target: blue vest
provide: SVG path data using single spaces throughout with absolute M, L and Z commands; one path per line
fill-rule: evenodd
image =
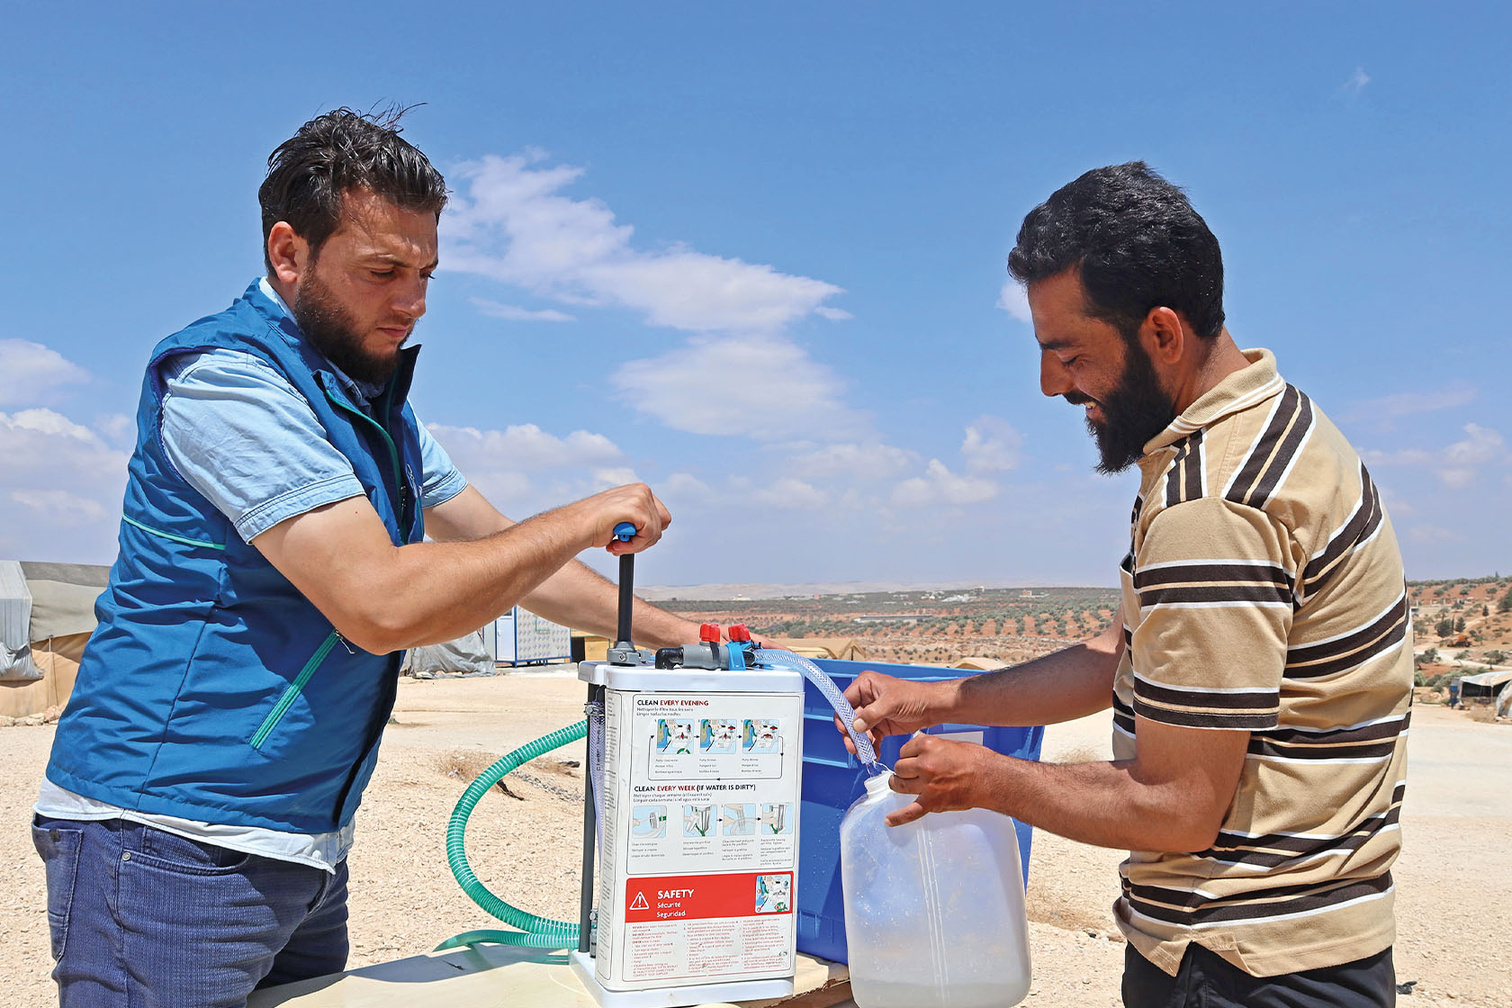
M 420 541 L 424 533 L 417 476 L 422 470 L 416 420 L 405 401 L 418 347 L 404 350 L 401 365 L 369 417 L 346 395 L 327 361 L 303 341 L 296 327 L 253 283 L 240 300 L 157 344 L 146 371 L 137 418 L 138 441 L 130 462 L 117 561 L 96 608 L 99 624 L 85 651 L 75 688 L 58 727 L 47 777 L 67 790 L 129 809 L 217 823 L 308 833 L 330 832 L 350 822 L 376 761 L 379 738 L 392 710 L 401 655 L 373 655 L 340 638 L 328 620 L 252 546 L 241 541 L 230 520 L 179 475 L 163 451 L 160 432 L 163 363 L 177 354 L 216 347 L 251 352 L 271 364 L 306 399 L 334 445 L 349 461 L 396 545 Z

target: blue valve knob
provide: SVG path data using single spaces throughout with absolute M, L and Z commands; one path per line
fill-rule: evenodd
M 629 522 L 621 522 L 614 527 L 613 534 L 615 539 L 624 542 L 628 542 L 633 538 L 637 531 L 634 525 Z

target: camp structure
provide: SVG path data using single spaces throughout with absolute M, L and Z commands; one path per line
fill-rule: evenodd
M 993 671 L 1005 668 L 1009 663 L 1000 658 L 984 655 L 965 656 L 953 664 L 952 668 L 974 671 Z
M 1473 700 L 1484 700 L 1495 704 L 1497 716 L 1512 716 L 1512 670 L 1485 671 L 1475 675 L 1460 677 L 1458 683 L 1460 690 L 1460 703 L 1467 703 Z
M 413 648 L 406 652 L 401 664 L 400 674 L 418 679 L 432 679 L 440 675 L 493 675 L 495 670 L 494 659 L 484 633 L 480 630 L 451 641 Z
M 107 583 L 109 571 L 107 566 L 0 560 L 0 715 L 19 719 L 65 705 L 71 693 L 85 645 L 96 625 L 94 602 Z
M 869 657 L 864 648 L 853 638 L 791 638 L 780 643 L 799 656 L 811 659 L 817 658 L 856 661 L 864 661 Z
M 757 638 L 773 648 L 787 650 L 806 658 L 833 659 L 863 661 L 869 658 L 864 648 L 853 638 L 770 638 L 757 633 Z M 572 639 L 572 661 L 595 660 L 607 660 L 608 638 L 574 632 Z

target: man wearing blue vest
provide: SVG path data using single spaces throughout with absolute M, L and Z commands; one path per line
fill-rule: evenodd
M 116 563 L 97 608 L 99 620 L 57 735 L 36 809 L 33 837 L 46 866 L 55 973 L 62 1005 L 243 1005 L 254 988 L 341 970 L 347 957 L 347 862 L 356 807 L 372 773 L 404 649 L 463 636 L 520 602 L 558 622 L 610 634 L 615 626 L 615 588 L 573 559 L 588 547 L 635 553 L 655 543 L 671 518 L 646 485 L 619 487 L 514 524 L 467 484 L 406 403 L 418 347 L 403 347 L 424 310 L 427 282 L 437 264 L 437 221 L 447 198 L 444 179 L 393 124 L 343 109 L 316 117 L 273 153 L 260 193 L 267 273 L 229 307 L 163 340 L 152 352 L 142 389 Z M 659 646 L 697 639 L 697 625 L 638 602 L 638 639 Z M 612 540 L 621 521 L 639 530 L 628 544 Z

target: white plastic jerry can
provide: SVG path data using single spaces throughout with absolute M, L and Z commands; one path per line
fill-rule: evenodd
M 859 1008 L 1006 1008 L 1022 1001 L 1030 988 L 1030 966 L 1020 853 L 1012 819 L 999 813 L 979 809 L 929 814 L 912 823 L 889 828 L 884 817 L 912 802 L 913 796 L 891 791 L 889 771 L 867 779 L 867 793 L 849 808 L 840 827 L 840 845 L 845 924 L 852 995 Z

